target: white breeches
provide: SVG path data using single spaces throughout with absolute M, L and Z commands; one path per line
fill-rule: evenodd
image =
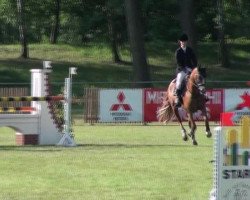
M 182 71 L 177 74 L 176 83 L 176 89 L 181 89 L 181 85 L 186 75 L 187 74 L 183 71 Z
M 176 82 L 176 89 L 181 89 L 181 86 L 184 79 L 186 75 L 191 73 L 192 69 L 188 67 L 185 67 L 184 70 L 180 71 L 177 75 Z

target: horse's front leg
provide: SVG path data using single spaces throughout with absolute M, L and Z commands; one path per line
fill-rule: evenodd
M 192 113 L 188 113 L 189 121 L 190 131 L 189 135 L 191 138 L 193 142 L 193 145 L 198 145 L 198 144 L 195 138 L 196 125 L 194 120 L 193 117 Z
M 185 141 L 189 140 L 188 139 L 188 137 L 185 129 L 182 123 L 182 121 L 178 111 L 178 108 L 176 107 L 174 107 L 173 110 L 177 119 L 179 123 L 179 126 L 180 124 L 182 131 L 181 129 L 182 139 Z
M 210 130 L 208 117 L 207 114 L 206 107 L 204 107 L 203 111 L 202 109 L 202 114 L 204 119 L 206 130 L 206 135 L 209 139 L 212 135 L 212 134 Z

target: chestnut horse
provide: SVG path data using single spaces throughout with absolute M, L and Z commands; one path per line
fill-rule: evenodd
M 206 70 L 205 68 L 196 67 L 192 70 L 191 74 L 187 78 L 182 97 L 182 107 L 187 113 L 188 119 L 188 123 L 190 128 L 190 132 L 188 135 L 182 123 L 182 121 L 178 111 L 178 109 L 175 105 L 176 96 L 174 94 L 176 79 L 175 79 L 170 83 L 165 96 L 162 103 L 162 106 L 158 109 L 157 114 L 158 120 L 165 123 L 171 120 L 174 115 L 177 119 L 181 127 L 182 137 L 184 141 L 188 141 L 188 136 L 190 136 L 194 145 L 198 144 L 195 138 L 196 125 L 193 117 L 193 113 L 199 110 L 201 111 L 205 121 L 206 131 L 206 136 L 209 137 L 212 135 L 210 129 L 208 119 L 206 108 L 205 86 Z

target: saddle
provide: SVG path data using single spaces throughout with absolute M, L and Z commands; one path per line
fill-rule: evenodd
M 188 80 L 190 76 L 191 75 L 187 74 L 181 84 L 180 91 L 181 91 L 181 95 L 182 97 L 187 89 L 186 86 Z M 173 81 L 173 83 L 176 83 L 176 77 Z
M 181 96 L 182 97 L 184 97 L 183 96 L 187 89 L 186 85 L 190 76 L 191 75 L 187 74 L 182 82 L 180 90 Z M 206 102 L 210 100 L 208 96 L 204 93 L 205 94 L 201 93 L 201 95 L 203 95 Z M 173 81 L 173 83 L 176 83 L 176 77 Z M 180 100 L 182 104 L 183 103 L 183 99 L 181 98 Z

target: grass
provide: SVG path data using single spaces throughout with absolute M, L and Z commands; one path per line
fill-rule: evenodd
M 161 199 L 174 200 L 200 200 L 207 199 L 212 186 L 212 164 L 208 162 L 212 159 L 213 139 L 207 139 L 199 126 L 197 133 L 199 147 L 193 147 L 190 142 L 184 143 L 180 138 L 179 128 L 172 126 L 159 126 L 155 125 L 145 126 L 134 125 L 120 126 L 103 125 L 89 126 L 74 126 L 78 146 L 74 148 L 67 148 L 51 146 L 31 146 L 19 147 L 14 145 L 14 131 L 8 128 L 1 128 L 0 141 L 0 190 L 1 188 L 0 199 L 11 200 L 48 199 L 53 200 L 60 199 L 121 200 Z M 2 45 L 0 51 L 0 81 L 3 86 L 14 85 L 18 86 L 31 83 L 29 70 L 33 68 L 42 68 L 42 60 L 49 60 L 53 61 L 53 71 L 51 79 L 56 83 L 56 93 L 60 92 L 69 67 L 78 67 L 78 75 L 73 77 L 73 95 L 82 96 L 84 87 L 132 87 L 133 73 L 128 48 L 124 47 L 120 50 L 124 63 L 116 64 L 111 61 L 111 54 L 106 45 L 73 46 L 60 44 L 56 45 L 42 44 L 30 44 L 30 59 L 25 60 L 19 58 L 20 45 Z M 250 78 L 249 43 L 230 43 L 231 49 L 232 67 L 224 69 L 219 66 L 217 60 L 217 43 L 200 43 L 198 55 L 201 64 L 207 67 L 209 75 L 207 79 L 208 87 L 243 87 L 246 81 Z M 175 68 L 174 55 L 176 44 L 171 43 L 167 44 L 147 44 L 148 61 L 151 67 L 152 81 L 163 81 L 160 83 L 154 83 L 154 87 L 166 87 L 167 82 L 173 78 Z M 230 85 L 217 81 L 239 81 Z
M 78 146 L 74 148 L 67 148 L 51 146 L 28 146 L 22 147 L 14 146 L 13 139 L 14 132 L 10 129 L 6 128 L 1 128 L 0 151 L 0 189 L 1 187 L 0 199 L 22 200 L 37 199 L 41 200 L 45 199 L 56 200 L 56 199 L 121 200 L 161 199 L 168 200 L 200 200 L 207 199 L 212 186 L 212 164 L 208 162 L 212 159 L 212 139 L 207 139 L 203 132 L 204 126 L 198 126 L 197 137 L 199 146 L 195 147 L 191 145 L 191 141 L 185 142 L 181 140 L 179 127 L 173 126 L 161 126 L 155 125 L 143 126 L 139 125 L 115 126 L 110 125 L 105 126 L 101 125 L 91 126 L 75 126 L 75 136 Z
M 78 75 L 74 77 L 74 82 L 80 84 L 84 87 L 92 86 L 99 87 L 131 87 L 133 80 L 133 69 L 131 63 L 131 56 L 127 46 L 120 47 L 120 52 L 123 62 L 119 64 L 112 62 L 112 55 L 110 50 L 106 44 L 92 44 L 82 46 L 74 46 L 63 44 L 54 45 L 48 44 L 29 44 L 29 51 L 30 59 L 27 60 L 18 58 L 20 50 L 20 45 L 2 45 L 0 51 L 0 77 L 1 83 L 5 82 L 20 83 L 30 83 L 30 78 L 29 69 L 34 68 L 42 68 L 42 60 L 52 60 L 54 69 L 52 76 L 53 82 L 64 82 L 64 78 L 68 75 L 68 67 L 78 67 Z M 250 72 L 249 51 L 248 42 L 242 42 L 236 41 L 230 43 L 230 50 L 231 66 L 227 68 L 221 68 L 218 63 L 218 47 L 217 43 L 200 43 L 197 48 L 198 52 L 199 63 L 203 66 L 207 67 L 208 72 L 207 87 L 246 87 L 245 82 L 249 80 Z M 148 60 L 151 70 L 151 78 L 155 87 L 166 87 L 167 83 L 174 77 L 175 71 L 175 63 L 174 52 L 178 45 L 174 43 L 158 44 L 146 44 Z M 233 82 L 229 85 L 219 81 L 238 81 L 238 83 Z

